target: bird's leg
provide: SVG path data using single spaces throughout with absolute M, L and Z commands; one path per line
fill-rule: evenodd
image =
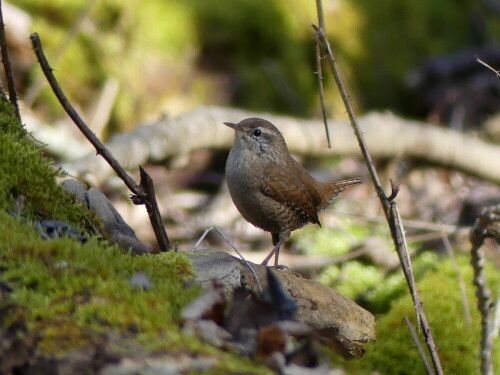
M 267 266 L 267 264 L 273 255 L 275 255 L 275 266 L 278 266 L 279 252 L 280 248 L 286 240 L 290 237 L 290 233 L 288 232 L 284 232 L 286 233 L 272 233 L 272 240 L 274 247 L 272 250 L 266 257 L 261 264 L 262 265 Z

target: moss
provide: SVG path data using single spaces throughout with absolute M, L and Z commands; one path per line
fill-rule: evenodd
M 469 327 L 465 320 L 462 301 L 455 272 L 449 261 L 441 261 L 436 271 L 430 273 L 417 284 L 439 353 L 444 373 L 457 374 L 469 374 L 478 373 L 479 367 L 480 317 L 476 307 L 475 289 L 472 284 L 472 271 L 467 257 L 463 256 L 458 259 L 462 276 L 465 281 L 472 318 L 472 323 Z M 360 362 L 345 364 L 354 374 L 367 374 L 375 371 L 386 374 L 426 374 L 425 369 L 412 339 L 403 320 L 404 315 L 409 318 L 415 325 L 415 314 L 410 296 L 406 295 L 393 303 L 391 310 L 388 314 L 381 316 L 377 319 L 377 341 L 369 345 L 366 355 Z M 490 287 L 497 285 L 500 281 L 500 275 L 492 266 L 487 268 Z M 497 341 L 493 353 L 494 367 L 500 367 L 500 346 Z M 419 336 L 422 343 L 424 342 L 421 332 Z
M 90 212 L 80 205 L 74 203 L 72 198 L 55 182 L 56 177 L 62 176 L 61 171 L 54 169 L 50 160 L 40 157 L 41 148 L 31 139 L 23 128 L 14 120 L 12 108 L 8 103 L 0 102 L 0 210 L 12 210 L 14 202 L 19 195 L 26 196 L 26 207 L 23 213 L 28 219 L 39 217 L 57 218 L 79 227 L 85 227 L 86 217 L 91 217 Z
M 184 254 L 173 252 L 142 256 L 133 256 L 114 245 L 94 236 L 84 244 L 68 238 L 44 241 L 29 220 L 22 220 L 8 212 L 19 194 L 26 196 L 28 204 L 22 213 L 25 218 L 34 219 L 45 217 L 68 221 L 73 224 L 95 220 L 92 213 L 78 205 L 57 185 L 55 179 L 61 173 L 51 168 L 51 163 L 41 155 L 41 150 L 14 119 L 11 106 L 0 101 L 0 214 L 0 281 L 4 293 L 0 293 L 0 323 L 3 329 L 17 331 L 20 337 L 38 337 L 37 353 L 53 358 L 63 357 L 71 350 L 106 344 L 112 345 L 115 353 L 133 353 L 135 349 L 146 352 L 207 354 L 219 359 L 213 373 L 234 373 L 265 374 L 271 371 L 248 359 L 218 350 L 182 333 L 179 316 L 181 309 L 199 293 L 200 287 L 187 281 L 193 278 L 192 264 Z M 130 278 L 138 271 L 144 272 L 151 280 L 152 288 L 147 291 L 130 285 Z M 111 339 L 119 336 L 117 342 Z

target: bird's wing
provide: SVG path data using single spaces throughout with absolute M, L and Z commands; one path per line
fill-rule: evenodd
M 263 173 L 262 178 L 261 189 L 263 193 L 283 205 L 291 209 L 297 214 L 309 222 L 320 225 L 317 211 L 321 201 L 319 194 L 314 186 L 311 185 L 308 180 L 303 181 L 295 176 L 300 175 L 294 172 L 295 165 L 289 165 L 288 168 L 281 168 L 273 165 L 270 173 Z M 308 175 L 304 178 L 311 178 Z

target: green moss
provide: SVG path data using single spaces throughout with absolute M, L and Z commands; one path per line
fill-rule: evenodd
M 456 275 L 449 261 L 442 261 L 435 272 L 431 272 L 418 283 L 418 287 L 435 342 L 439 350 L 439 356 L 445 373 L 456 374 L 473 374 L 479 372 L 480 316 L 476 307 L 475 289 L 472 284 L 472 272 L 467 256 L 459 257 L 459 266 L 467 288 L 467 294 L 472 316 L 472 325 L 467 325 L 464 314 L 463 306 Z M 404 315 L 409 318 L 415 325 L 415 314 L 410 296 L 408 294 L 394 302 L 389 313 L 377 318 L 377 341 L 369 345 L 366 356 L 360 361 L 344 364 L 355 374 L 367 374 L 375 371 L 386 374 L 426 374 L 425 369 L 412 339 L 403 320 Z M 496 286 L 500 281 L 500 275 L 492 266 L 487 268 L 490 286 Z M 500 346 L 497 341 L 493 353 L 494 367 L 498 368 L 500 364 Z M 419 333 L 420 341 L 424 343 L 423 336 Z
M 9 284 L 15 291 L 11 296 L 11 302 L 29 308 L 29 323 L 41 329 L 42 347 L 51 348 L 51 342 L 60 336 L 67 337 L 67 345 L 56 347 L 63 349 L 71 345 L 81 345 L 87 341 L 89 332 L 99 332 L 112 327 L 121 332 L 133 332 L 162 334 L 168 331 L 172 336 L 172 326 L 181 308 L 199 292 L 197 287 L 184 289 L 183 282 L 192 275 L 191 263 L 182 254 L 172 252 L 140 257 L 124 254 L 118 247 L 108 245 L 93 238 L 84 245 L 66 238 L 42 242 L 33 229 L 19 222 L 4 212 L 0 212 L 0 246 L 3 250 L 0 259 L 6 269 L 1 275 L 1 279 Z M 151 290 L 145 291 L 129 286 L 130 277 L 137 271 L 143 271 L 149 276 L 154 286 Z
M 26 196 L 27 204 L 22 216 L 29 219 L 50 217 L 76 224 L 95 220 L 91 212 L 76 204 L 56 183 L 55 178 L 60 175 L 41 154 L 40 149 L 15 120 L 11 106 L 0 101 L 0 207 L 0 282 L 13 291 L 0 294 L 0 323 L 3 329 L 27 327 L 26 337 L 36 332 L 39 338 L 36 351 L 54 358 L 64 356 L 69 351 L 99 344 L 107 344 L 106 337 L 120 337 L 119 341 L 110 343 L 117 353 L 129 353 L 135 349 L 147 352 L 208 354 L 219 359 L 213 373 L 236 373 L 265 374 L 271 371 L 248 359 L 218 350 L 182 333 L 179 316 L 181 309 L 199 293 L 200 286 L 186 281 L 193 279 L 193 265 L 183 253 L 172 252 L 143 256 L 132 256 L 116 246 L 94 236 L 84 244 L 68 238 L 44 241 L 29 220 L 22 220 L 8 212 L 19 194 Z M 130 278 L 138 271 L 144 272 L 151 280 L 152 288 L 147 291 L 130 285 Z
M 55 178 L 61 176 L 61 171 L 51 168 L 52 162 L 40 156 L 41 149 L 27 134 L 23 128 L 19 126 L 12 116 L 13 112 L 11 106 L 7 103 L 0 101 L 0 210 L 11 210 L 16 198 L 20 195 L 26 196 L 26 207 L 23 213 L 28 219 L 39 217 L 57 218 L 79 227 L 84 227 L 85 218 L 89 216 L 89 211 L 81 206 L 74 203 L 72 198 L 55 182 Z

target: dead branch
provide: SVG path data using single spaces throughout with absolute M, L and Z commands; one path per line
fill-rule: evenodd
M 106 148 L 98 138 L 88 127 L 71 104 L 62 90 L 57 81 L 47 60 L 43 51 L 41 42 L 37 33 L 30 35 L 34 50 L 44 74 L 58 100 L 66 112 L 90 143 L 95 147 L 97 154 L 102 156 L 120 178 L 134 195 L 133 200 L 135 204 L 145 204 L 158 242 L 159 248 L 163 251 L 169 251 L 171 247 L 165 228 L 164 228 L 154 193 L 154 189 L 153 182 L 149 175 L 141 168 L 141 182 L 139 186 L 131 176 L 127 174 L 120 164 Z
M 481 364 L 481 373 L 484 375 L 494 375 L 492 359 L 492 352 L 495 335 L 493 325 L 493 305 L 491 292 L 487 285 L 486 279 L 484 254 L 482 248 L 485 239 L 491 237 L 500 243 L 500 205 L 487 208 L 485 208 L 472 229 L 470 234 L 471 250 L 471 263 L 474 273 L 474 277 L 473 281 L 476 286 L 476 293 L 478 309 L 481 314 L 481 346 L 480 350 Z
M 342 78 L 336 64 L 336 61 L 326 34 L 322 4 L 322 0 L 316 0 L 317 9 L 319 24 L 318 34 L 322 41 L 326 51 L 327 59 L 339 90 L 343 101 L 348 113 L 352 128 L 355 134 L 365 162 L 386 217 L 395 246 L 414 302 L 417 316 L 417 325 L 421 326 L 425 340 L 430 353 L 434 370 L 437 375 L 443 374 L 443 372 L 437 350 L 426 315 L 417 290 L 415 287 L 413 274 L 409 257 L 403 228 L 397 204 L 395 201 L 398 189 L 395 185 L 391 183 L 392 193 L 389 198 L 385 193 L 380 182 L 374 163 L 370 154 L 362 132 L 355 114 L 348 94 Z
M 331 139 L 332 149 L 316 146 L 325 145 L 324 124 L 319 120 L 307 120 L 221 107 L 201 107 L 177 117 L 162 119 L 150 125 L 141 125 L 131 132 L 116 135 L 105 145 L 125 169 L 135 169 L 141 164 L 161 161 L 171 157 L 180 159 L 199 149 L 228 149 L 232 146 L 234 134 L 221 122 L 228 121 L 238 122 L 247 117 L 263 117 L 276 124 L 285 137 L 291 152 L 302 155 L 319 156 L 331 155 L 350 156 L 359 156 L 359 147 L 348 122 L 341 120 L 330 120 L 330 125 L 335 128 L 335 136 Z M 493 168 L 493 160 L 500 160 L 500 147 L 468 136 L 451 129 L 441 128 L 420 122 L 402 119 L 390 113 L 371 113 L 359 119 L 360 128 L 373 157 L 377 159 L 389 159 L 399 157 L 415 158 L 434 165 L 462 171 L 471 175 L 500 184 L 500 168 Z M 85 157 L 63 165 L 64 169 L 75 175 L 91 173 L 99 183 L 105 180 L 114 172 L 105 162 L 92 153 Z

